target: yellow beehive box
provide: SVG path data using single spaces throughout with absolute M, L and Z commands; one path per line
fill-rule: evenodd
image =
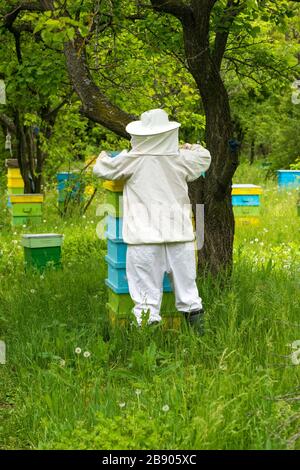
M 10 188 L 23 188 L 24 186 L 24 182 L 22 178 L 23 177 L 8 177 L 7 187 Z
M 22 195 L 12 195 L 10 196 L 10 200 L 12 204 L 20 203 L 24 204 L 25 203 L 42 203 L 44 199 L 44 195 L 42 194 L 26 194 Z
M 22 178 L 22 176 L 19 168 L 8 168 L 7 173 L 8 178 Z
M 250 184 L 237 184 L 232 186 L 232 195 L 259 195 L 263 192 L 261 187 L 256 185 Z
M 235 222 L 236 226 L 253 225 L 259 225 L 260 223 L 260 218 L 258 217 L 237 217 L 235 220 Z
M 106 180 L 105 182 L 104 180 L 103 187 L 106 189 L 113 192 L 122 192 L 124 188 L 124 181 L 110 181 Z

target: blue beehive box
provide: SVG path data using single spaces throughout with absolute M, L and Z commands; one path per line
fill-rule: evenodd
M 260 204 L 260 199 L 259 195 L 250 194 L 248 195 L 232 195 L 232 205 L 235 206 L 259 206 Z
M 106 279 L 106 285 L 112 289 L 115 293 L 120 294 L 129 293 L 129 291 L 125 268 L 117 268 L 112 265 L 109 260 L 107 260 L 108 270 L 108 279 Z M 163 282 L 163 292 L 172 292 L 172 287 L 169 278 L 166 273 Z
M 114 267 L 119 268 L 125 268 L 126 266 L 126 262 L 127 244 L 120 242 L 116 242 L 113 240 L 108 239 L 107 242 L 107 252 L 106 261 L 111 263 Z
M 279 189 L 286 188 L 291 188 L 289 189 L 296 188 L 300 188 L 300 170 L 278 170 L 277 172 Z
M 123 224 L 123 218 L 119 217 L 115 217 L 110 215 L 107 215 L 107 233 L 106 231 L 107 238 L 112 240 L 116 242 L 123 242 L 122 234 Z

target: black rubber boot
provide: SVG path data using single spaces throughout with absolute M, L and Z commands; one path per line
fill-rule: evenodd
M 202 309 L 200 310 L 188 312 L 183 312 L 185 316 L 187 321 L 197 334 L 203 336 L 205 332 L 204 317 L 204 310 Z

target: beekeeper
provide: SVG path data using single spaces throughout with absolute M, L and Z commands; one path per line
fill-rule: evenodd
M 134 312 L 138 325 L 141 325 L 143 313 L 150 311 L 148 320 L 149 324 L 161 321 L 160 310 L 163 292 L 162 288 L 164 273 L 168 273 L 174 289 L 177 310 L 183 313 L 192 325 L 202 325 L 204 312 L 196 283 L 195 237 L 192 223 L 191 210 L 187 183 L 197 179 L 205 171 L 209 168 L 211 160 L 210 152 L 200 145 L 185 145 L 190 149 L 179 149 L 179 139 L 178 134 L 180 123 L 170 121 L 166 112 L 161 109 L 155 109 L 142 113 L 141 120 L 132 122 L 127 125 L 126 130 L 131 136 L 131 150 L 122 152 L 113 159 L 104 152 L 101 152 L 94 167 L 94 174 L 108 180 L 124 180 L 123 205 L 123 238 L 127 245 L 126 271 L 130 295 L 134 303 Z

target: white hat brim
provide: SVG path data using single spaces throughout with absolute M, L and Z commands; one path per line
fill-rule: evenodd
M 180 127 L 181 125 L 180 123 L 173 121 L 169 122 L 167 125 L 161 126 L 151 126 L 153 127 L 143 125 L 142 121 L 133 121 L 126 126 L 126 130 L 128 134 L 140 136 L 154 135 L 164 133 L 175 129 Z

